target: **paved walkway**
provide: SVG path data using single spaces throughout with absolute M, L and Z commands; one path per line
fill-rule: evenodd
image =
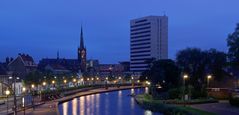
M 71 100 L 71 99 L 76 98 L 82 96 L 93 94 L 107 92 L 115 91 L 119 90 L 130 89 L 134 87 L 130 86 L 121 86 L 120 88 L 114 87 L 109 87 L 108 89 L 102 88 L 94 89 L 82 92 L 80 92 L 76 94 L 64 97 L 50 102 L 46 102 L 46 103 L 35 108 L 35 110 L 31 109 L 26 110 L 26 115 L 59 115 L 58 110 L 58 103 L 60 103 Z M 18 115 L 24 115 L 24 113 L 23 112 L 19 112 Z M 134 88 L 139 88 L 139 86 L 135 86 Z
M 215 103 L 203 104 L 191 105 L 191 107 L 198 109 L 199 109 L 210 112 L 216 113 L 218 115 L 239 115 L 239 109 L 238 107 L 234 107 L 230 105 L 228 101 L 220 101 L 219 103 Z

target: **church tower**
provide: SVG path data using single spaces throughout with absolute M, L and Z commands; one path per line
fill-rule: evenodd
M 84 72 L 86 71 L 86 47 L 84 46 L 83 31 L 82 27 L 81 26 L 81 30 L 80 43 L 80 47 L 78 49 L 78 60 L 80 64 L 81 71 Z

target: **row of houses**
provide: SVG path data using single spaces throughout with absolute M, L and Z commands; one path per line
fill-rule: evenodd
M 93 76 L 97 75 L 99 77 L 110 76 L 108 75 L 117 76 L 122 76 L 129 73 L 129 62 L 121 62 L 118 64 L 100 64 L 98 60 L 88 60 L 86 66 L 87 70 L 83 72 L 81 71 L 81 67 L 79 62 L 78 59 L 72 59 L 58 58 L 60 57 L 50 59 L 48 58 L 44 58 L 40 60 L 38 64 L 34 61 L 33 57 L 27 54 L 21 54 L 19 53 L 17 57 L 15 59 L 13 58 L 9 58 L 7 57 L 5 62 L 0 63 L 0 95 L 3 95 L 5 90 L 7 89 L 6 85 L 12 83 L 12 80 L 9 78 L 17 77 L 17 82 L 21 82 L 30 72 L 38 71 L 43 72 L 50 72 L 55 75 L 59 75 L 64 74 L 64 75 L 71 74 L 79 75 L 80 72 L 82 74 L 87 73 L 87 75 Z M 19 87 L 21 87 L 20 84 Z

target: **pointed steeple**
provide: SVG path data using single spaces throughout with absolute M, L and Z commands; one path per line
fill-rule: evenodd
M 81 25 L 81 30 L 80 43 L 80 47 L 82 50 L 85 46 L 84 45 L 83 33 L 83 29 Z

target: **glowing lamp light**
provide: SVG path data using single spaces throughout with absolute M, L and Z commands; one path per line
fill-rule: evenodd
M 46 82 L 43 82 L 43 86 L 46 86 Z
M 183 78 L 186 79 L 188 78 L 188 75 L 184 75 Z
M 26 90 L 25 86 L 24 88 L 23 86 L 22 91 L 25 92 Z
M 208 75 L 207 78 L 210 79 L 213 77 L 210 75 Z
M 5 92 L 7 96 L 10 95 L 10 91 L 9 90 L 5 90 L 7 91 Z
M 36 86 L 33 84 L 30 86 L 33 88 Z

